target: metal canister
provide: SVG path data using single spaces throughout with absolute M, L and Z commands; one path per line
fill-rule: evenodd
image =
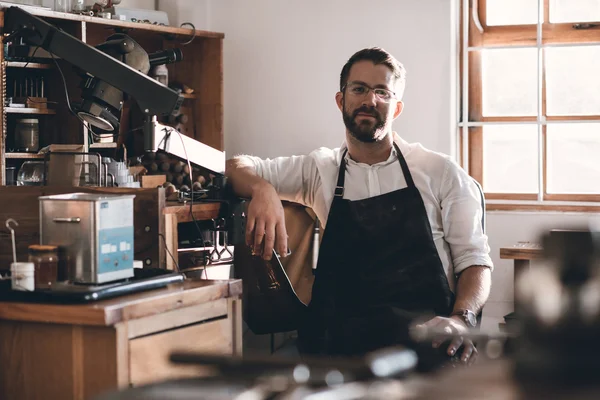
M 40 205 L 40 243 L 58 246 L 64 250 L 64 257 L 68 266 L 69 280 L 73 282 L 99 284 L 133 277 L 134 234 L 133 213 L 133 200 L 136 195 L 119 195 L 80 193 L 39 197 Z

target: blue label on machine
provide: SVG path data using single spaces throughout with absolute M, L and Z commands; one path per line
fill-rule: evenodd
M 126 227 L 107 228 L 99 230 L 97 254 L 98 275 L 106 273 L 116 272 L 127 269 L 133 268 L 134 248 L 133 249 L 134 226 L 124 226 Z

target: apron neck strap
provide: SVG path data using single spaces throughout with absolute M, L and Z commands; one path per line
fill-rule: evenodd
M 346 160 L 346 156 L 348 151 L 346 147 L 342 156 L 340 166 L 338 173 L 338 177 L 337 182 L 334 193 L 334 198 L 336 197 L 343 198 L 344 191 L 345 177 L 345 172 L 347 164 Z M 393 142 L 393 145 L 396 150 L 399 162 L 405 178 L 408 187 L 415 187 L 414 182 L 411 174 L 405 159 L 397 144 Z
M 334 200 L 337 196 L 339 198 L 343 198 L 344 191 L 345 175 L 345 171 L 347 163 L 345 158 L 348 151 L 346 147 L 342 156 L 338 173 L 338 177 L 336 187 L 334 193 Z
M 394 141 L 393 145 L 397 152 L 398 160 L 401 166 L 407 185 L 407 187 L 415 187 L 414 182 L 411 174 L 405 159 L 397 144 Z

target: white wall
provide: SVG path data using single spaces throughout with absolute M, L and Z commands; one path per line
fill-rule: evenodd
M 343 123 L 334 102 L 341 68 L 349 56 L 360 48 L 377 45 L 385 48 L 403 62 L 408 70 L 408 82 L 405 97 L 406 111 L 395 123 L 395 129 L 409 141 L 419 141 L 429 148 L 452 154 L 454 139 L 454 109 L 455 89 L 454 72 L 455 38 L 451 22 L 454 14 L 451 0 L 373 0 L 369 2 L 354 0 L 212 0 L 190 8 L 191 0 L 172 0 L 177 6 L 175 14 L 190 16 L 193 22 L 215 31 L 224 32 L 225 92 L 225 141 L 228 154 L 249 153 L 265 157 L 305 153 L 319 146 L 338 146 L 343 137 Z M 484 327 L 495 328 L 502 316 L 513 310 L 513 261 L 499 259 L 499 248 L 512 246 L 518 241 L 537 241 L 541 232 L 551 228 L 571 227 L 586 223 L 593 216 L 568 213 L 541 213 L 489 212 L 486 226 L 494 265 L 492 294 L 484 313 Z
M 153 0 L 122 0 L 120 4 L 120 6 L 128 8 L 153 9 L 152 10 L 155 8 L 155 1 Z M 93 3 L 96 1 L 92 0 L 86 0 L 87 3 Z
M 218 0 L 210 2 L 210 29 L 225 32 L 224 52 L 225 74 L 225 145 L 229 155 L 243 152 L 265 157 L 306 153 L 320 146 L 337 147 L 344 138 L 344 129 L 341 116 L 334 102 L 342 66 L 353 53 L 364 47 L 377 46 L 385 48 L 403 62 L 408 71 L 408 82 L 405 96 L 406 110 L 395 124 L 395 129 L 409 141 L 420 141 L 426 146 L 439 151 L 450 152 L 452 146 L 450 101 L 452 86 L 452 67 L 450 28 L 450 0 L 326 0 Z

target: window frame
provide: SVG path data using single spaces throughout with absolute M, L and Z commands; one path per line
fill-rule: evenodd
M 542 24 L 503 26 L 487 26 L 486 21 L 486 0 L 460 0 L 460 45 L 459 70 L 460 78 L 459 93 L 460 93 L 458 134 L 459 156 L 463 167 L 485 188 L 483 165 L 483 125 L 487 123 L 508 123 L 523 122 L 534 123 L 538 128 L 538 144 L 541 156 L 538 160 L 538 178 L 540 191 L 536 194 L 514 193 L 485 193 L 488 209 L 509 210 L 600 211 L 600 194 L 547 194 L 547 153 L 546 138 L 547 124 L 559 121 L 587 121 L 600 122 L 600 115 L 586 116 L 546 116 L 546 90 L 545 51 L 548 45 L 600 45 L 600 23 L 585 29 L 574 29 L 574 23 L 549 23 L 549 12 L 550 0 L 537 0 L 543 8 L 543 20 Z M 525 47 L 538 49 L 538 116 L 485 117 L 482 114 L 482 48 L 506 48 Z M 465 36 L 469 37 L 467 43 L 463 40 Z

